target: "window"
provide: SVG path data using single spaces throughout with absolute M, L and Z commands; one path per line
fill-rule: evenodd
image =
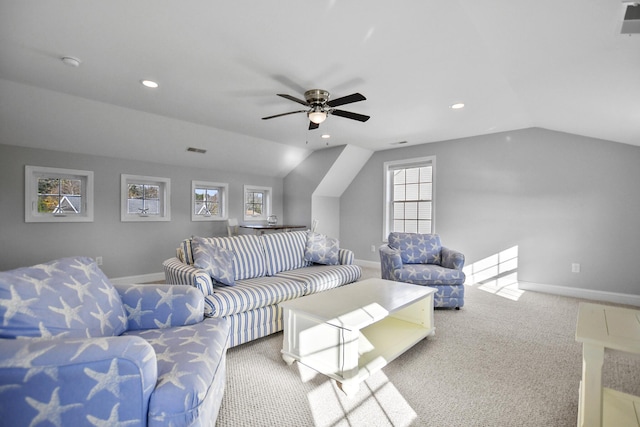
M 122 174 L 121 177 L 121 221 L 170 221 L 170 179 Z
M 93 172 L 89 171 L 30 166 L 25 166 L 25 222 L 93 222 Z
M 384 166 L 385 180 L 385 198 L 383 239 L 386 242 L 389 232 L 434 233 L 434 196 L 435 157 L 426 157 L 401 161 L 385 162 Z
M 227 220 L 227 202 L 228 184 L 224 183 L 215 183 L 199 181 L 192 181 L 192 202 L 191 206 L 192 216 L 192 221 L 204 221 Z
M 261 187 L 246 185 L 244 187 L 244 220 L 248 221 L 267 220 L 271 210 L 271 195 L 272 191 L 271 187 Z

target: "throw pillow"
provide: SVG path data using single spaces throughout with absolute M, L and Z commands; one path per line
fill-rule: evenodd
M 210 244 L 200 237 L 194 237 L 192 241 L 192 248 L 194 260 L 194 266 L 207 272 L 215 281 L 228 286 L 235 286 L 233 263 L 234 257 L 233 252 L 220 246 Z
M 401 257 L 404 264 L 440 264 L 441 260 L 441 244 L 439 234 L 402 233 L 392 232 L 389 236 L 389 247 L 400 250 Z
M 339 259 L 339 242 L 337 239 L 328 237 L 319 233 L 308 232 L 304 258 L 308 261 L 319 264 L 332 265 L 336 265 L 340 264 Z
M 2 312 L 2 321 L 0 325 L 0 338 L 15 338 L 20 336 L 41 337 L 47 338 L 58 335 L 83 338 L 92 337 L 115 336 L 122 334 L 127 328 L 127 316 L 120 296 L 115 288 L 93 260 L 87 257 L 72 257 L 4 272 L 0 272 L 0 312 Z

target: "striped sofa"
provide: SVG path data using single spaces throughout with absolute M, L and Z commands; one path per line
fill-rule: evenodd
M 213 318 L 226 317 L 231 323 L 230 348 L 282 330 L 282 310 L 278 303 L 337 287 L 357 281 L 361 275 L 361 268 L 353 263 L 354 255 L 351 250 L 339 249 L 337 266 L 313 263 L 304 259 L 307 240 L 307 231 L 295 231 L 260 235 L 243 235 L 228 237 L 199 238 L 198 242 L 204 240 L 209 244 L 223 248 L 233 253 L 234 286 L 227 286 L 213 279 L 209 273 L 194 266 L 193 239 L 184 239 L 177 250 L 177 256 L 166 260 L 163 264 L 166 283 L 191 285 L 201 290 L 205 297 L 205 315 Z

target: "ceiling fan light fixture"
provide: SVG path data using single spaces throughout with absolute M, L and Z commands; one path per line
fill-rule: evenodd
M 315 109 L 307 114 L 310 121 L 316 124 L 320 124 L 325 121 L 327 117 L 327 113 L 319 109 Z

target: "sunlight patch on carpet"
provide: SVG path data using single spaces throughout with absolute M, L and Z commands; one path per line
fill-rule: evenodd
M 518 246 L 516 245 L 471 264 L 463 268 L 467 278 L 465 284 L 471 286 L 478 285 L 478 289 L 512 300 L 517 301 L 524 292 L 523 290 L 519 289 L 517 272 L 518 266 Z
M 388 425 L 398 427 L 408 427 L 416 420 L 417 415 L 399 391 L 382 371 L 378 371 L 361 384 L 358 393 L 352 397 L 347 397 L 334 380 L 328 379 L 317 386 L 311 391 L 307 393 L 307 396 L 316 427 L 343 426 L 349 426 L 354 421 L 370 420 L 372 425 L 380 425 L 380 420 L 387 420 Z M 316 373 L 311 369 L 302 365 L 298 364 L 301 377 L 303 380 L 315 377 Z

